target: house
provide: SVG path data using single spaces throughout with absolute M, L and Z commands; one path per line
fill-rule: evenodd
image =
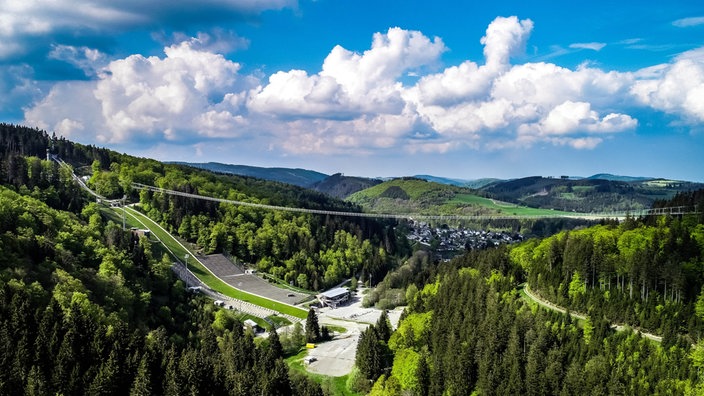
M 245 329 L 247 328 L 251 329 L 254 333 L 257 333 L 263 330 L 256 322 L 251 319 L 247 319 L 244 321 L 244 325 Z
M 334 308 L 346 302 L 350 299 L 351 295 L 349 290 L 345 288 L 335 288 L 317 295 L 317 298 L 321 304 L 321 306 L 328 306 Z

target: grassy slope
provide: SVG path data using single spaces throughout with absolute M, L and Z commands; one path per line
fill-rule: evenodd
M 409 213 L 438 214 L 477 215 L 540 216 L 564 214 L 571 214 L 571 213 L 542 209 L 536 209 L 498 201 L 476 195 L 473 190 L 426 181 L 407 179 L 395 179 L 364 190 L 351 195 L 347 200 L 361 205 L 368 211 L 382 213 Z M 403 189 L 409 196 L 408 200 L 381 197 L 389 187 L 397 187 Z
M 132 216 L 143 224 L 163 242 L 177 260 L 182 260 L 187 253 L 190 257 L 188 263 L 189 269 L 210 288 L 230 297 L 245 301 L 286 314 L 294 316 L 303 319 L 307 318 L 307 311 L 293 306 L 241 291 L 225 283 L 208 271 L 195 257 L 193 253 L 180 243 L 171 235 L 146 216 L 132 209 L 127 209 L 128 217 Z M 141 223 L 138 227 L 142 227 Z

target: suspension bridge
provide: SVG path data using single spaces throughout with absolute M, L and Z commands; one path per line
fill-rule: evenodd
M 170 195 L 174 195 L 183 197 L 257 208 L 261 209 L 335 216 L 392 219 L 404 219 L 437 221 L 478 220 L 519 219 L 564 218 L 598 219 L 613 218 L 621 219 L 630 216 L 634 217 L 647 216 L 696 214 L 696 210 L 692 207 L 682 206 L 625 211 L 594 213 L 580 213 L 576 212 L 570 213 L 559 212 L 530 215 L 505 215 L 501 214 L 491 215 L 439 215 L 417 214 L 399 214 L 364 212 L 341 211 L 272 205 L 219 198 L 173 190 L 137 183 L 132 183 L 132 187 L 138 190 L 145 190 Z
M 584 213 L 576 212 L 568 213 L 556 211 L 552 213 L 547 210 L 538 214 L 502 214 L 480 215 L 440 215 L 413 213 L 403 214 L 344 211 L 273 205 L 252 202 L 213 197 L 179 191 L 138 183 L 131 183 L 131 187 L 137 190 L 146 190 L 152 192 L 189 198 L 249 207 L 268 210 L 347 217 L 406 220 L 439 221 L 463 221 L 507 220 L 562 218 L 571 218 L 591 220 L 608 219 L 623 219 L 629 216 L 634 217 L 669 215 L 673 216 L 698 213 L 695 207 L 679 206 L 623 211 L 618 211 L 594 213 Z M 96 198 L 113 205 L 125 204 L 123 199 L 107 199 L 89 188 L 82 179 L 72 172 L 72 177 L 83 189 Z M 62 166 L 69 166 L 57 156 L 53 155 L 50 157 Z

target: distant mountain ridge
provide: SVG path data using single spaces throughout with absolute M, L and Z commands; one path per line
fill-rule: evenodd
M 314 190 L 336 198 L 358 203 L 372 211 L 400 209 L 394 206 L 406 201 L 414 210 L 439 205 L 442 212 L 455 213 L 457 201 L 448 207 L 446 199 L 437 199 L 436 195 L 448 197 L 453 196 L 478 195 L 513 204 L 535 208 L 567 211 L 590 212 L 639 210 L 650 207 L 655 201 L 672 198 L 676 193 L 704 187 L 701 183 L 637 176 L 628 176 L 600 173 L 587 177 L 554 177 L 534 176 L 506 180 L 491 178 L 468 180 L 422 174 L 397 178 L 372 178 L 344 175 L 340 173 L 329 175 L 316 171 L 298 168 L 264 167 L 225 164 L 213 162 L 204 163 L 170 162 L 216 172 L 246 176 L 285 183 Z M 424 184 L 409 184 L 365 192 L 369 189 L 394 180 L 412 181 L 412 179 L 436 184 L 434 188 Z M 420 199 L 411 197 L 418 188 L 434 190 Z M 442 189 L 441 185 L 456 188 L 469 188 L 475 192 Z M 467 206 L 460 210 L 467 212 Z
M 599 173 L 586 178 L 587 179 L 594 179 L 614 181 L 630 182 L 634 182 L 652 180 L 656 178 L 651 177 L 640 177 L 628 176 L 616 175 L 605 173 Z
M 310 170 L 298 168 L 286 168 L 274 167 L 270 168 L 241 165 L 224 164 L 215 162 L 201 163 L 177 162 L 166 162 L 169 163 L 190 166 L 215 172 L 246 176 L 285 183 L 307 188 L 311 187 L 315 183 L 320 181 L 328 177 L 326 174 Z
M 670 199 L 678 193 L 703 188 L 704 184 L 693 182 L 642 177 L 618 176 L 607 174 L 598 174 L 587 178 L 578 179 L 535 176 L 497 182 L 487 186 L 482 189 L 500 200 L 537 208 L 552 209 L 587 213 L 592 212 L 625 211 L 650 208 L 656 200 L 665 200 Z
M 340 173 L 337 173 L 314 183 L 309 187 L 317 191 L 340 199 L 344 199 L 355 193 L 382 183 L 382 180 L 362 177 L 345 176 Z

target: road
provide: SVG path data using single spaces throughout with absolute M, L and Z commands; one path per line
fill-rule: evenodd
M 523 283 L 523 290 L 528 298 L 541 306 L 551 310 L 563 313 L 568 311 L 564 308 L 556 305 L 534 294 L 530 289 L 527 283 Z M 628 329 L 640 334 L 644 337 L 657 342 L 662 342 L 662 337 L 635 329 L 631 327 L 620 324 L 612 324 L 611 327 L 617 331 L 624 331 Z M 570 310 L 570 315 L 574 318 L 582 320 L 586 320 L 586 316 L 581 314 L 572 312 Z

